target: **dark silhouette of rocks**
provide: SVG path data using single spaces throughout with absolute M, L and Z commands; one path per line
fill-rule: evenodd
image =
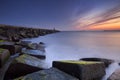
M 54 30 L 53 28 L 53 30 L 47 29 L 31 28 L 24 27 L 18 26 L 6 25 L 2 25 L 1 23 L 0 28 L 0 35 L 4 37 L 7 37 L 9 41 L 10 40 L 16 42 L 17 42 L 21 39 L 25 38 L 29 38 L 41 36 L 52 33 L 59 32 L 58 30 Z

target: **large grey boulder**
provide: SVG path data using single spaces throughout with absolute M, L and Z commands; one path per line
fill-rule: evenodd
M 104 63 L 100 62 L 93 62 L 87 61 L 89 62 L 85 61 L 73 61 L 67 60 L 69 61 L 54 61 L 53 63 L 53 67 L 60 69 L 60 70 L 65 72 L 69 74 L 78 78 L 80 79 L 78 80 L 101 80 L 101 79 L 105 74 L 105 67 Z
M 5 78 L 3 79 L 7 80 L 15 78 L 26 75 L 27 74 L 28 74 L 44 69 L 46 69 L 44 65 L 44 61 L 41 60 L 35 57 L 25 54 L 23 55 L 22 55 L 18 57 L 14 60 L 13 61 L 10 65 L 5 75 Z
M 43 70 L 30 74 L 27 75 L 19 78 L 13 79 L 16 80 L 78 80 L 78 79 L 67 74 L 55 68 L 51 68 L 47 70 Z
M 28 49 L 22 49 L 22 54 L 28 54 L 35 57 L 42 59 L 45 59 L 46 57 L 44 52 L 40 50 Z
M 88 61 L 92 61 L 103 62 L 107 68 L 111 63 L 115 62 L 113 60 L 101 58 L 83 58 L 79 60 Z
M 0 48 L 0 68 L 4 65 L 9 58 L 10 56 L 10 54 L 8 50 Z
M 118 69 L 106 80 L 120 80 L 120 69 Z

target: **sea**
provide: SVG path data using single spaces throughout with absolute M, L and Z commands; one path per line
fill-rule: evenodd
M 107 79 L 116 69 L 120 68 L 120 66 L 118 64 L 120 61 L 120 32 L 101 31 L 95 32 L 97 31 L 92 32 L 91 30 L 91 32 L 71 31 L 64 31 L 60 32 L 43 36 L 38 36 L 40 37 L 29 39 L 25 39 L 31 41 L 34 43 L 38 43 L 41 42 L 45 43 L 45 47 L 46 53 L 45 51 L 46 56 L 46 60 L 45 61 L 47 65 L 45 66 L 50 67 L 51 67 L 53 61 L 66 60 L 78 60 L 82 58 L 89 58 L 93 57 L 98 58 L 103 58 L 115 60 L 115 62 L 110 65 L 106 70 L 106 74 L 103 78 L 102 80 L 107 80 Z

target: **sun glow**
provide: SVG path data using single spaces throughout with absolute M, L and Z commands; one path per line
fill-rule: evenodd
M 86 30 L 120 30 L 120 18 L 116 19 L 114 19 L 110 20 L 100 23 L 93 25 L 90 26 L 82 29 Z

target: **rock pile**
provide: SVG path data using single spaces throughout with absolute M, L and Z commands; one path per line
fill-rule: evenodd
M 5 25 L 0 24 L 0 35 L 7 38 L 7 39 L 12 41 L 17 42 L 21 39 L 26 38 L 31 38 L 41 36 L 52 33 L 59 32 L 59 31 L 54 29 L 52 30 L 53 29 L 49 30 L 51 29 L 46 29 L 32 28 L 23 27 L 19 26 Z

